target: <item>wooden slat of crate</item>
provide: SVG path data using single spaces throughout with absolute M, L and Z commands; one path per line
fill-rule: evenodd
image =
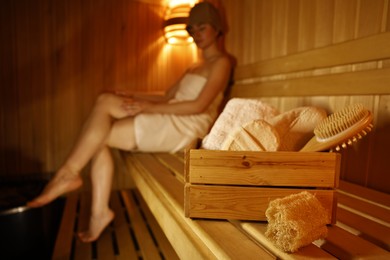
M 306 153 L 288 152 L 249 152 L 227 151 L 216 151 L 197 149 L 192 149 L 189 152 L 186 176 L 186 182 L 196 183 L 234 185 L 275 186 L 325 187 L 333 188 L 338 186 L 340 155 L 335 153 L 326 153 L 310 152 Z
M 198 218 L 232 219 L 251 220 L 257 220 L 266 221 L 265 212 L 270 201 L 279 198 L 304 191 L 302 189 L 298 189 L 255 187 L 227 186 L 219 185 L 195 185 L 187 184 L 185 187 L 185 194 L 186 198 L 185 205 L 185 213 L 187 217 Z M 328 223 L 335 223 L 335 192 L 332 190 L 307 190 L 316 196 L 329 214 L 328 219 Z

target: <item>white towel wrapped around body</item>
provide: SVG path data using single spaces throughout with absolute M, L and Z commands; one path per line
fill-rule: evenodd
M 202 148 L 212 150 L 220 150 L 223 143 L 231 131 L 240 127 L 251 121 L 261 119 L 267 121 L 275 116 L 279 114 L 278 110 L 271 106 L 259 100 L 255 99 L 233 98 L 229 100 L 224 109 L 217 119 L 210 131 L 208 135 L 203 139 L 202 144 Z
M 295 252 L 300 248 L 309 244 L 318 239 L 325 238 L 327 234 L 327 229 L 326 224 L 328 221 L 328 215 L 325 209 L 314 195 L 304 190 L 303 192 L 271 201 L 265 213 L 268 221 L 267 229 L 265 234 L 277 247 L 286 252 Z

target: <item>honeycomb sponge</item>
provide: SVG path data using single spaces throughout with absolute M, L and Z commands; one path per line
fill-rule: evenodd
M 318 239 L 325 238 L 327 234 L 328 215 L 325 209 L 314 195 L 306 191 L 301 192 L 301 193 L 289 195 L 289 196 L 271 201 L 265 213 L 268 221 L 267 229 L 265 234 L 277 247 L 286 252 L 295 252 L 300 248 L 309 244 Z

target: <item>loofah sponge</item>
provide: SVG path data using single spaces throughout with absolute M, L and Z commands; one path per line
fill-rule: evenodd
M 268 221 L 267 229 L 265 234 L 277 247 L 286 252 L 295 252 L 300 248 L 309 244 L 318 239 L 325 238 L 327 234 L 327 229 L 326 225 L 328 218 L 327 212 L 315 196 L 308 192 L 305 191 L 300 193 L 291 195 L 284 198 L 278 199 L 271 201 L 265 213 Z

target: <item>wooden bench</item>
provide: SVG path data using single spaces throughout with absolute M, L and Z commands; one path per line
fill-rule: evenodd
M 175 257 L 182 259 L 299 259 L 305 258 L 342 259 L 360 258 L 365 259 L 390 259 L 390 195 L 342 181 L 338 189 L 337 223 L 329 227 L 329 233 L 326 239 L 317 241 L 293 254 L 287 254 L 276 248 L 264 235 L 267 226 L 267 222 L 261 222 L 230 220 L 211 220 L 186 218 L 184 214 L 184 177 L 185 162 L 183 153 L 172 154 L 164 153 L 122 153 L 122 160 L 127 166 L 128 174 L 132 176 L 136 189 L 114 193 L 112 205 L 118 217 L 97 242 L 92 244 L 82 244 L 74 239 L 74 232 L 85 223 L 84 203 L 88 202 L 82 195 L 79 203 L 77 195 L 68 197 L 53 257 L 55 259 L 90 259 L 92 254 L 99 259 L 113 257 L 121 258 L 142 256 L 146 259 L 164 258 L 171 259 Z M 390 68 L 378 68 L 378 63 L 390 58 L 390 50 L 388 46 L 390 39 L 390 32 L 378 35 L 302 53 L 238 67 L 235 77 L 237 81 L 231 92 L 233 97 L 259 97 L 277 106 L 282 111 L 301 105 L 322 104 L 329 109 L 346 104 L 329 106 L 327 96 L 352 95 L 374 95 L 389 94 Z M 160 252 L 150 258 L 142 253 L 152 251 L 151 247 L 139 244 L 140 250 L 134 249 L 131 241 L 133 237 L 143 236 L 156 229 L 162 241 L 153 245 L 166 245 L 167 250 L 157 247 L 153 251 Z M 135 208 L 145 210 L 145 218 L 141 221 L 132 219 L 138 214 L 132 213 Z M 352 63 L 361 69 L 351 70 L 339 67 Z M 151 228 L 142 228 L 149 219 L 155 219 L 159 227 L 152 220 Z M 354 88 L 345 88 L 346 85 L 354 84 Z M 327 73 L 333 70 L 344 73 Z M 121 214 L 129 217 L 131 221 L 126 220 Z M 109 245 L 114 244 L 116 249 L 111 249 Z M 137 205 L 134 198 L 141 202 Z M 287 95 L 288 104 L 280 99 L 286 100 Z M 144 240 L 156 240 L 150 237 Z M 371 85 L 368 91 L 366 85 Z M 111 235 L 114 229 L 115 236 Z

